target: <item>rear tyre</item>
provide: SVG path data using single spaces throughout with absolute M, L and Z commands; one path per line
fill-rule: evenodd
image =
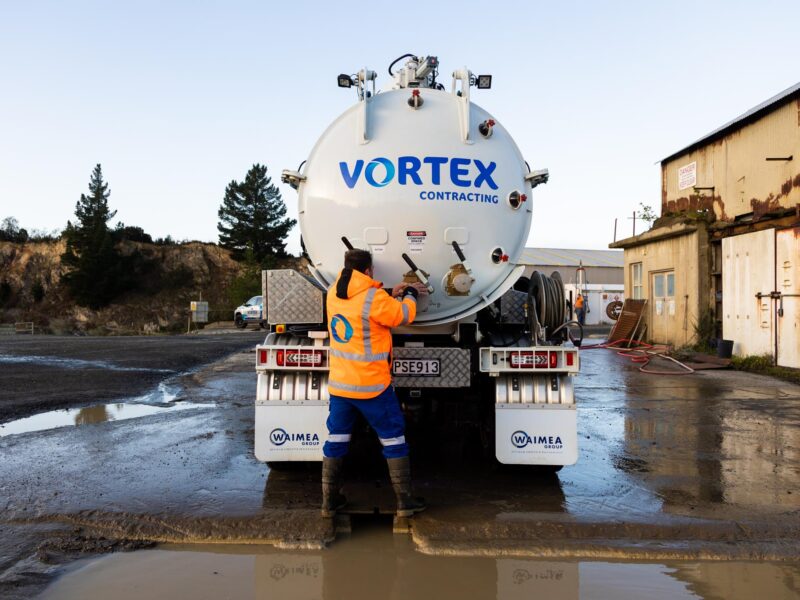
M 556 476 L 554 475 L 563 469 L 563 465 L 537 465 L 515 464 L 507 464 L 501 463 L 494 457 L 495 465 L 504 470 L 512 472 L 524 473 L 544 477 Z
M 543 474 L 553 474 L 557 473 L 563 469 L 563 465 L 538 465 L 537 470 Z
M 312 469 L 312 463 L 316 469 L 321 464 L 317 462 L 299 461 L 268 461 L 266 463 L 270 470 L 284 472 L 293 472 L 309 470 Z
M 244 320 L 241 314 L 237 313 L 235 316 L 234 323 L 235 321 L 235 326 L 240 329 L 245 329 L 247 325 L 247 324 Z

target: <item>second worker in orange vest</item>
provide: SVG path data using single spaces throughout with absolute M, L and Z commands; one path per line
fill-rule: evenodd
M 416 315 L 416 300 L 419 294 L 427 294 L 427 289 L 421 284 L 397 284 L 390 295 L 373 279 L 372 256 L 366 250 L 352 249 L 345 253 L 345 267 L 327 294 L 327 310 L 330 341 L 330 356 L 328 388 L 330 396 L 329 415 L 327 422 L 329 435 L 323 449 L 322 489 L 323 493 L 322 516 L 331 518 L 346 502 L 341 492 L 341 472 L 343 459 L 348 450 L 353 426 L 358 413 L 362 414 L 380 439 L 397 499 L 399 516 L 409 516 L 425 508 L 424 502 L 412 497 L 408 448 L 405 439 L 405 423 L 398 399 L 391 384 L 391 359 L 392 343 L 391 328 L 413 322 Z

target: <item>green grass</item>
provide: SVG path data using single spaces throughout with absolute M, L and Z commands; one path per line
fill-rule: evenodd
M 732 358 L 732 367 L 737 370 L 767 375 L 783 380 L 798 384 L 800 384 L 800 370 L 785 367 L 775 366 L 771 355 L 766 354 Z

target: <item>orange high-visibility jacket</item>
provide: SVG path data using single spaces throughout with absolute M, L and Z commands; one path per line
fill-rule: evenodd
M 344 269 L 327 294 L 327 312 L 330 341 L 330 368 L 328 386 L 330 394 L 356 399 L 369 399 L 381 394 L 391 383 L 390 365 L 392 345 L 391 328 L 413 322 L 416 315 L 416 300 L 408 295 L 401 302 L 393 298 L 383 289 L 381 283 L 356 270 Z
M 583 308 L 584 304 L 584 299 L 582 295 L 578 295 L 575 302 L 575 309 L 578 309 Z

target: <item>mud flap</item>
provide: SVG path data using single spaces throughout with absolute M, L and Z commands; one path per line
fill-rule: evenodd
M 305 461 L 322 461 L 322 447 L 327 436 L 326 422 L 328 414 L 328 403 L 320 401 L 299 403 L 272 402 L 256 404 L 255 425 L 255 455 L 258 460 L 266 462 Z
M 505 464 L 556 465 L 570 465 L 577 463 L 578 453 L 577 428 L 577 413 L 575 405 L 519 404 L 500 403 L 495 405 L 496 429 L 496 456 L 498 461 Z

